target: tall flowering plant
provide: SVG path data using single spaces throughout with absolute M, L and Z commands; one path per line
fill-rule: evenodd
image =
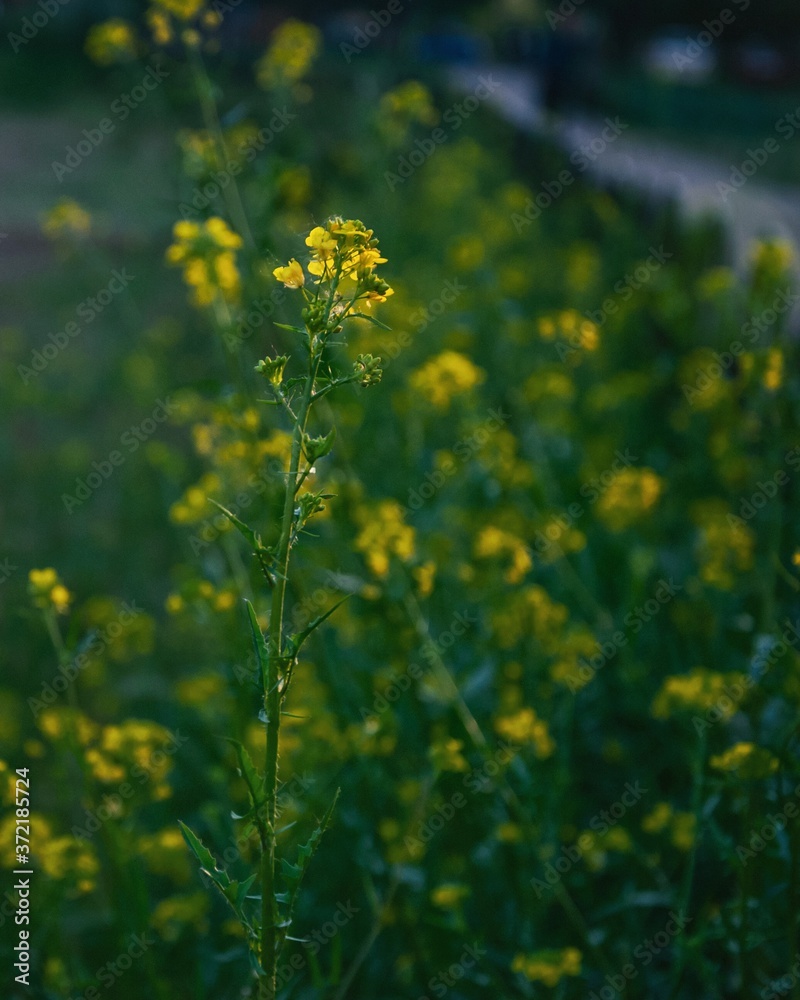
M 276 827 L 279 780 L 279 749 L 281 717 L 297 659 L 306 640 L 336 610 L 337 604 L 297 632 L 291 631 L 285 609 L 292 554 L 312 517 L 323 511 L 330 494 L 305 488 L 316 462 L 331 452 L 335 436 L 334 427 L 313 437 L 310 429 L 315 405 L 334 390 L 351 382 L 366 387 L 381 381 L 380 358 L 361 354 L 347 370 L 337 365 L 335 348 L 349 321 L 361 318 L 378 324 L 369 310 L 393 293 L 376 269 L 386 262 L 378 249 L 378 241 L 362 222 L 334 217 L 324 226 L 314 227 L 305 241 L 309 251 L 305 266 L 295 258 L 272 272 L 277 280 L 303 297 L 302 325 L 285 327 L 298 341 L 297 356 L 266 357 L 255 369 L 265 379 L 272 398 L 267 401 L 280 408 L 291 430 L 291 450 L 282 488 L 279 536 L 272 545 L 265 545 L 260 534 L 223 506 L 216 504 L 248 542 L 271 594 L 268 628 L 263 633 L 252 603 L 246 604 L 260 680 L 263 722 L 265 727 L 263 770 L 255 763 L 242 743 L 233 739 L 239 771 L 247 787 L 250 808 L 246 818 L 258 831 L 261 858 L 257 870 L 244 880 L 234 880 L 217 865 L 212 854 L 184 823 L 182 832 L 208 878 L 220 890 L 236 914 L 247 936 L 260 998 L 275 998 L 278 961 L 290 930 L 299 887 L 332 814 L 336 796 L 306 842 L 291 852 L 281 845 Z

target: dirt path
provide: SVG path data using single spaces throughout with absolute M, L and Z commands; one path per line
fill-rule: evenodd
M 487 99 L 505 119 L 523 130 L 550 138 L 563 148 L 581 170 L 601 184 L 621 184 L 635 188 L 653 197 L 674 199 L 687 215 L 717 214 L 725 220 L 729 235 L 731 260 L 738 269 L 745 268 L 753 241 L 766 236 L 786 238 L 794 244 L 800 257 L 800 188 L 759 179 L 757 164 L 750 177 L 741 176 L 743 183 L 737 188 L 731 182 L 732 164 L 641 136 L 614 117 L 605 120 L 571 117 L 550 121 L 543 111 L 535 75 L 529 71 L 501 66 L 478 70 L 459 68 L 451 73 L 451 82 L 463 92 L 474 91 L 478 76 L 490 74 L 502 85 Z

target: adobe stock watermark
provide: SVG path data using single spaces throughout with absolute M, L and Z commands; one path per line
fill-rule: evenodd
M 104 116 L 95 127 L 82 130 L 81 136 L 74 145 L 66 146 L 64 162 L 53 161 L 52 168 L 58 181 L 62 183 L 65 176 L 73 173 L 109 135 L 115 131 L 118 124 L 125 121 L 171 73 L 161 66 L 151 64 L 139 83 L 128 92 L 121 94 L 109 106 L 110 116 Z
M 578 667 L 575 675 L 569 674 L 564 678 L 569 690 L 575 693 L 592 681 L 598 672 L 616 656 L 620 649 L 628 645 L 629 638 L 625 631 L 617 629 L 606 639 L 595 643 L 597 652 L 589 657 L 578 657 Z M 683 589 L 683 585 L 677 583 L 671 578 L 659 581 L 653 596 L 626 614 L 624 621 L 625 628 L 636 635 Z
M 608 317 L 614 315 L 619 312 L 620 302 L 626 302 L 632 298 L 634 294 L 650 281 L 653 277 L 674 254 L 665 250 L 663 244 L 657 248 L 649 246 L 650 255 L 634 268 L 632 272 L 617 281 L 613 286 L 614 296 L 604 299 L 601 308 L 597 310 L 588 310 L 583 314 L 598 326 L 602 326 Z M 579 335 L 572 335 L 578 342 L 578 346 L 572 345 L 573 351 L 581 348 Z
M 178 210 L 183 220 L 196 220 L 244 169 L 243 163 L 252 163 L 261 152 L 297 117 L 285 105 L 282 109 L 272 108 L 273 116 L 268 124 L 260 129 L 257 133 L 241 143 L 236 152 L 235 156 L 226 162 L 223 169 L 212 172 L 211 179 L 193 189 L 188 202 L 182 201 L 178 206 Z
M 363 25 L 356 28 L 353 33 L 352 42 L 341 42 L 339 46 L 340 51 L 348 66 L 354 57 L 364 51 L 382 32 L 391 22 L 394 17 L 403 12 L 405 8 L 401 0 L 389 0 L 385 7 L 379 10 L 371 9 L 369 18 Z
M 741 327 L 742 340 L 734 340 L 724 352 L 712 352 L 713 360 L 704 366 L 698 367 L 692 384 L 686 383 L 682 384 L 682 390 L 687 401 L 694 407 L 701 395 L 736 365 L 736 359 L 745 354 L 745 337 L 748 345 L 756 344 L 775 324 L 780 316 L 788 314 L 800 300 L 800 295 L 787 288 L 778 291 L 771 305 L 749 319 Z
M 734 23 L 737 18 L 737 12 L 729 8 L 723 8 L 716 17 L 702 21 L 702 30 L 694 36 L 686 36 L 686 47 L 684 53 L 677 52 L 673 54 L 673 62 L 677 69 L 682 72 L 686 69 L 692 67 L 695 61 L 708 50 L 723 33 L 726 27 Z M 742 13 L 748 10 L 753 0 L 734 0 L 734 4 L 738 9 L 738 13 Z
M 467 291 L 467 286 L 456 278 L 446 280 L 439 295 L 430 300 L 424 308 L 413 311 L 409 317 L 409 321 L 414 327 L 417 334 L 424 332 L 433 321 L 445 313 L 449 307 L 453 305 L 463 293 Z
M 794 821 L 800 814 L 800 809 L 796 803 L 790 800 L 784 803 L 783 808 L 777 812 L 768 814 L 764 823 L 759 827 L 751 830 L 746 844 L 739 844 L 736 849 L 737 856 L 743 868 L 765 850 L 770 842 L 774 840 L 784 831 L 788 828 L 790 821 Z M 800 797 L 800 783 L 792 790 L 795 798 Z
M 323 923 L 320 927 L 313 929 L 305 939 L 301 942 L 307 953 L 295 952 L 287 962 L 279 966 L 277 972 L 277 984 L 279 988 L 283 988 L 301 971 L 308 965 L 309 957 L 318 955 L 321 949 L 336 937 L 342 928 L 346 926 L 361 910 L 348 899 L 346 903 L 339 902 L 330 920 Z
M 707 709 L 703 716 L 693 716 L 692 723 L 697 734 L 703 733 L 717 723 L 728 719 L 749 690 L 755 687 L 769 670 L 792 648 L 796 647 L 800 638 L 800 620 L 795 624 L 788 623 L 779 639 L 772 635 L 761 636 L 760 647 L 753 658 L 750 671 L 741 682 L 734 681 L 723 687 L 723 691 L 712 706 Z
M 425 164 L 438 148 L 449 140 L 479 108 L 482 104 L 503 86 L 499 81 L 493 79 L 491 75 L 479 77 L 478 84 L 471 95 L 449 107 L 442 115 L 442 121 L 447 127 L 438 126 L 432 130 L 427 138 L 415 140 L 413 149 L 398 158 L 396 171 L 386 171 L 383 176 L 390 191 L 394 192 L 398 185 L 405 183 L 417 170 Z
M 583 4 L 586 0 L 562 0 L 556 9 L 548 8 L 544 13 L 550 28 L 554 30 L 576 12 Z
M 100 461 L 93 461 L 91 469 L 84 478 L 77 477 L 74 494 L 63 493 L 61 499 L 68 513 L 71 514 L 86 501 L 109 480 L 115 470 L 124 464 L 128 456 L 135 453 L 150 438 L 178 407 L 169 398 L 158 401 L 150 416 L 146 417 L 140 424 L 132 426 L 120 436 L 120 448 L 113 449 L 106 458 Z
M 457 441 L 452 448 L 454 459 L 447 458 L 439 467 L 427 473 L 422 483 L 416 488 L 409 488 L 407 505 L 405 509 L 406 516 L 422 508 L 458 471 L 463 466 L 469 463 L 490 440 L 492 436 L 506 424 L 511 415 L 504 412 L 501 406 L 500 410 L 491 409 L 487 418 L 474 430 Z
M 267 320 L 274 315 L 276 309 L 286 301 L 286 290 L 284 286 L 278 286 L 272 290 L 267 298 L 258 300 L 247 307 L 247 312 L 242 314 L 234 327 L 230 328 L 223 333 L 223 339 L 228 351 L 234 351 L 244 342 L 250 339 L 257 330 L 261 329 Z
M 477 939 L 473 944 L 464 946 L 459 959 L 429 979 L 426 988 L 435 998 L 443 998 L 449 990 L 471 970 L 476 966 L 478 962 L 488 954 L 485 948 L 481 948 Z M 429 996 L 421 996 L 417 1000 L 430 1000 Z
M 407 851 L 418 851 L 449 823 L 468 803 L 468 797 L 459 789 L 445 802 L 436 804 L 432 814 L 426 819 L 418 824 L 414 833 L 407 834 L 404 838 L 404 845 Z M 464 775 L 461 786 L 471 793 L 484 792 L 490 788 L 492 779 L 496 777 L 520 751 L 521 747 L 500 740 L 491 757 L 482 764 Z
M 624 993 L 629 983 L 638 976 L 640 969 L 648 967 L 660 953 L 668 947 L 674 938 L 680 934 L 693 919 L 681 911 L 668 911 L 669 919 L 664 929 L 637 945 L 632 954 L 637 963 L 630 962 L 625 964 L 618 974 L 608 974 L 604 977 L 606 981 L 599 991 L 591 991 L 587 1000 L 613 1000 Z
M 559 542 L 564 533 L 570 529 L 607 491 L 623 470 L 632 467 L 639 459 L 626 448 L 623 452 L 616 450 L 613 462 L 604 470 L 581 485 L 579 495 L 587 500 L 587 505 L 576 500 L 558 513 L 550 515 L 544 527 L 536 531 L 533 540 L 533 549 L 540 556 L 545 556 L 554 545 L 558 554 L 563 555 Z
M 81 652 L 77 653 L 69 662 L 60 664 L 56 675 L 48 682 L 43 682 L 38 698 L 29 697 L 27 703 L 35 719 L 46 708 L 54 704 L 57 700 L 89 665 L 106 650 L 111 642 L 123 634 L 125 630 L 142 612 L 134 603 L 124 602 L 116 618 L 91 635 Z
M 19 567 L 11 562 L 9 558 L 4 558 L 0 563 L 0 585 L 8 581 L 19 568 Z
M 743 187 L 771 157 L 781 150 L 782 145 L 775 137 L 769 136 L 753 149 L 749 147 L 743 162 L 731 165 L 728 182 L 720 181 L 716 184 L 718 192 L 725 201 Z M 787 141 L 791 141 L 800 130 L 800 105 L 792 111 L 781 116 L 774 124 L 774 132 Z
M 637 781 L 632 784 L 627 782 L 619 799 L 591 818 L 588 824 L 589 830 L 581 835 L 573 845 L 562 845 L 558 856 L 544 866 L 543 878 L 532 878 L 529 884 L 535 890 L 538 900 L 553 889 L 572 868 L 581 861 L 585 854 L 593 849 L 604 835 L 625 816 L 650 791 Z
M 731 527 L 740 527 L 753 518 L 773 500 L 777 497 L 780 487 L 786 486 L 790 481 L 790 474 L 782 467 L 764 481 L 757 481 L 756 490 L 748 497 L 741 497 L 739 503 L 738 516 L 729 512 L 727 517 L 728 523 Z M 800 444 L 784 454 L 784 460 L 792 472 L 796 472 L 800 467 Z
M 778 1000 L 792 995 L 794 988 L 800 981 L 800 951 L 794 955 L 795 961 L 789 971 L 776 980 L 772 980 L 769 984 L 761 990 L 760 996 L 761 1000 Z
M 22 46 L 29 44 L 50 21 L 59 14 L 62 9 L 70 0 L 38 0 L 37 7 L 38 9 L 29 16 L 23 17 L 17 32 L 9 32 L 7 38 L 14 53 L 18 53 Z
M 379 716 L 390 709 L 412 686 L 414 682 L 420 680 L 431 667 L 441 658 L 443 653 L 452 647 L 458 638 L 462 638 L 479 621 L 478 617 L 471 614 L 467 609 L 456 613 L 447 627 L 434 639 L 427 639 L 420 648 L 419 652 L 427 664 L 423 667 L 413 661 L 402 674 L 393 672 L 389 681 L 374 697 L 370 707 L 361 706 L 360 713 L 363 722 L 371 726 Z
M 135 275 L 130 275 L 124 267 L 121 271 L 113 270 L 109 281 L 100 291 L 82 301 L 76 308 L 76 316 L 81 322 L 70 320 L 62 329 L 48 335 L 47 340 L 41 347 L 32 351 L 30 365 L 17 365 L 17 371 L 24 385 L 28 385 L 33 378 L 37 377 L 105 310 L 115 297 L 127 289 L 130 283 L 135 280 Z
M 606 118 L 603 127 L 597 135 L 572 152 L 569 159 L 577 168 L 576 173 L 568 168 L 562 169 L 556 177 L 540 184 L 541 190 L 528 200 L 523 213 L 512 213 L 511 220 L 518 235 L 529 226 L 569 188 L 575 183 L 577 176 L 589 169 L 630 125 L 617 118 Z

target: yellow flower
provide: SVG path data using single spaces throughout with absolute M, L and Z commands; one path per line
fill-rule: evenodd
M 507 582 L 512 584 L 519 583 L 526 575 L 533 565 L 529 549 L 521 539 L 512 533 L 492 525 L 486 525 L 480 532 L 474 544 L 474 553 L 476 558 L 483 559 L 510 557 L 510 563 L 505 572 L 504 577 Z
M 115 62 L 127 61 L 137 57 L 137 38 L 133 26 L 127 21 L 115 17 L 91 28 L 87 37 L 85 49 L 89 57 L 95 62 L 101 65 L 109 65 Z
M 420 395 L 437 409 L 443 410 L 448 408 L 454 397 L 468 392 L 485 381 L 486 374 L 465 355 L 451 350 L 446 350 L 428 361 L 411 375 L 409 382 L 412 390 Z
M 218 296 L 229 302 L 235 302 L 239 300 L 241 281 L 234 252 L 242 247 L 241 237 L 230 229 L 224 219 L 213 217 L 202 223 L 183 221 L 176 223 L 173 230 L 174 242 L 166 251 L 166 259 L 169 264 L 183 267 L 184 282 L 192 288 L 192 299 L 194 304 L 201 307 L 211 305 Z
M 375 576 L 382 578 L 388 575 L 391 557 L 394 556 L 404 563 L 410 562 L 415 556 L 415 529 L 403 522 L 403 507 L 395 500 L 384 500 L 373 506 L 361 508 L 356 515 L 363 526 L 354 543 L 356 550 L 362 553 L 370 569 Z
M 154 6 L 184 21 L 192 20 L 200 13 L 205 3 L 205 0 L 154 0 Z
M 684 675 L 674 675 L 666 678 L 653 702 L 652 713 L 656 718 L 666 718 L 682 711 L 688 711 L 704 713 L 714 709 L 720 719 L 726 720 L 737 711 L 739 701 L 746 690 L 746 676 L 740 673 L 719 673 L 698 667 Z
M 442 909 L 454 909 L 458 908 L 462 900 L 470 895 L 470 890 L 468 886 L 460 883 L 445 883 L 438 886 L 431 892 L 430 897 L 433 904 Z
M 617 474 L 597 504 L 598 515 L 612 531 L 619 532 L 632 525 L 648 514 L 657 502 L 663 490 L 663 481 L 651 468 L 626 468 Z
M 269 88 L 294 84 L 305 76 L 321 48 L 322 40 L 321 32 L 314 26 L 295 19 L 290 19 L 283 22 L 274 32 L 271 38 L 269 47 L 256 66 L 257 81 L 264 88 Z
M 298 289 L 304 285 L 305 281 L 305 277 L 302 266 L 298 263 L 296 259 L 292 258 L 286 266 L 279 266 L 273 270 L 273 276 L 288 288 L 293 289 Z
M 66 614 L 72 601 L 73 597 L 59 579 L 55 569 L 50 568 L 40 570 L 34 569 L 29 572 L 29 583 L 28 590 L 35 606 L 43 610 L 50 608 L 54 609 L 58 614 Z
M 524 975 L 530 982 L 540 982 L 549 987 L 555 987 L 566 976 L 579 976 L 581 972 L 581 964 L 582 956 L 580 950 L 573 948 L 568 948 L 560 950 L 552 949 L 538 951 L 529 955 L 521 954 L 516 955 L 512 963 L 512 971 Z
M 57 239 L 61 237 L 83 237 L 91 230 L 91 216 L 74 199 L 62 198 L 43 217 L 42 230 L 45 235 L 53 239 Z
M 428 752 L 437 771 L 466 772 L 469 768 L 468 762 L 462 753 L 464 743 L 451 737 L 434 742 Z
M 540 719 L 532 708 L 526 706 L 514 714 L 496 718 L 494 724 L 495 731 L 514 744 L 530 745 L 534 747 L 536 755 L 539 759 L 544 759 L 552 755 L 555 748 L 555 743 L 551 737 L 546 723 Z
M 714 769 L 733 774 L 742 779 L 754 779 L 766 777 L 776 772 L 779 767 L 779 761 L 768 751 L 748 742 L 739 742 L 722 754 L 711 757 L 708 765 Z
M 783 379 L 784 364 L 783 353 L 779 347 L 771 347 L 767 353 L 767 362 L 763 378 L 763 384 L 769 391 L 774 392 L 782 385 Z

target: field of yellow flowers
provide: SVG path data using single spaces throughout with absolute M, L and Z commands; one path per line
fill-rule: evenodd
M 93 109 L 68 143 L 47 153 L 63 193 L 42 214 L 43 258 L 2 283 L 10 319 L 0 338 L 4 538 L 0 558 L 0 625 L 7 663 L 0 686 L 0 948 L 5 996 L 55 1000 L 177 1000 L 518 997 L 587 1000 L 800 997 L 800 761 L 798 739 L 800 607 L 800 379 L 790 325 L 792 248 L 779 242 L 756 244 L 745 276 L 726 267 L 720 229 L 577 182 L 543 210 L 534 193 L 564 167 L 557 153 L 500 125 L 481 98 L 492 82 L 478 79 L 470 101 L 424 69 L 408 78 L 377 58 L 346 62 L 310 23 L 284 21 L 253 65 L 230 65 L 215 4 L 156 0 L 142 26 L 116 20 L 92 27 L 85 46 Z M 91 179 L 147 149 L 154 159 L 131 186 Z

